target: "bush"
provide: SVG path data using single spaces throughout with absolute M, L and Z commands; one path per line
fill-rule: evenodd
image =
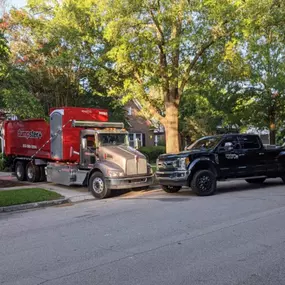
M 154 146 L 150 147 L 142 147 L 138 150 L 145 155 L 150 163 L 154 163 L 158 157 L 160 155 L 165 153 L 166 152 L 166 148 L 163 146 Z
M 10 169 L 13 162 L 13 159 L 5 156 L 3 153 L 0 153 L 0 171 L 8 171 Z

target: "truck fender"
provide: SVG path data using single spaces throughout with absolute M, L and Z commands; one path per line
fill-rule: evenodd
M 218 174 L 217 168 L 213 161 L 206 157 L 201 157 L 203 158 L 198 158 L 191 162 L 188 168 L 188 169 L 190 173 L 188 179 L 190 182 L 194 174 L 197 170 L 208 169 L 212 171 L 215 175 L 217 178 Z
M 283 151 L 282 151 L 279 153 L 278 158 L 281 156 L 282 157 L 284 157 L 285 155 L 285 150 Z
M 114 163 L 109 161 L 99 161 L 95 163 L 93 169 L 88 173 L 87 178 L 87 186 L 89 183 L 90 177 L 91 177 L 93 173 L 98 171 L 101 172 L 106 178 L 108 175 L 108 170 L 111 169 L 118 170 L 122 171 L 123 170 Z
M 278 156 L 277 158 L 279 162 L 280 161 L 281 163 L 285 163 L 285 151 L 281 151 Z
M 86 181 L 87 187 L 89 184 L 89 182 L 90 178 L 94 172 L 100 172 L 105 176 L 106 176 L 106 172 L 105 170 L 100 163 L 95 163 L 95 164 L 92 170 L 87 174 Z

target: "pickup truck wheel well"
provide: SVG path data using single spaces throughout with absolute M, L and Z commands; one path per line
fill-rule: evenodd
M 191 170 L 191 173 L 188 178 L 188 185 L 190 185 L 193 178 L 193 177 L 197 171 L 204 170 L 208 170 L 214 173 L 215 177 L 217 177 L 218 176 L 217 171 L 214 165 L 206 161 L 200 161 L 202 162 L 198 162 Z

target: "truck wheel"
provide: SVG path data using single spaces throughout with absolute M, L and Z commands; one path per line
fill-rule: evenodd
M 256 179 L 252 178 L 254 179 L 248 179 L 244 180 L 248 183 L 253 184 L 261 184 L 267 179 L 265 178 L 254 178 Z
M 99 199 L 103 199 L 108 197 L 111 193 L 111 190 L 107 188 L 105 181 L 104 175 L 100 172 L 97 172 L 93 173 L 89 181 L 89 187 L 88 185 L 89 190 L 95 198 Z
M 46 181 L 45 166 L 40 166 L 40 176 L 39 181 L 42 182 Z
M 161 185 L 162 188 L 165 192 L 170 193 L 177 193 L 181 188 L 181 186 L 173 186 Z
M 217 182 L 214 173 L 208 170 L 200 170 L 195 173 L 192 180 L 190 184 L 190 186 L 195 193 L 200 196 L 207 196 L 215 194 Z
M 15 173 L 18 181 L 25 181 L 26 179 L 26 175 L 24 163 L 20 161 L 17 161 L 15 167 Z
M 282 176 L 281 178 L 284 184 L 285 184 L 285 176 Z
M 26 172 L 27 180 L 30 182 L 38 182 L 40 178 L 40 170 L 39 166 L 35 165 L 31 162 L 29 162 L 26 167 Z

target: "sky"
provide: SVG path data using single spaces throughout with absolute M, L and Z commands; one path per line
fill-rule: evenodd
M 10 6 L 16 6 L 14 7 L 19 8 L 25 6 L 25 5 L 27 1 L 25 0 L 7 0 L 7 4 Z

